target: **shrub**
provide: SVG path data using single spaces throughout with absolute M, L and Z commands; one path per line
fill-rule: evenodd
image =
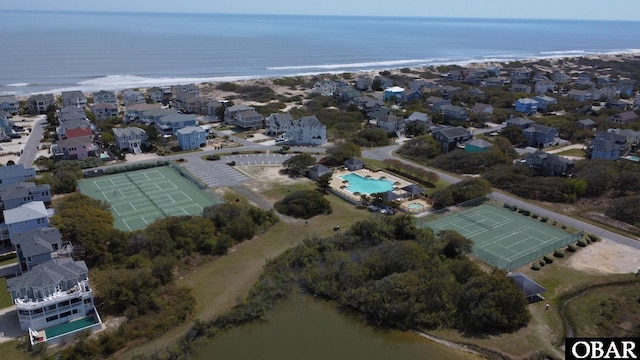
M 570 252 L 574 252 L 578 249 L 577 248 L 576 244 L 569 244 L 567 248 L 568 251 Z
M 544 216 L 542 217 L 541 217 L 540 221 L 543 222 L 548 222 L 549 218 L 545 216 Z
M 236 164 L 236 162 L 234 161 L 229 161 L 231 162 L 227 162 L 227 165 L 231 166 L 235 166 Z
M 548 255 L 544 255 L 543 259 L 545 263 L 550 264 L 554 262 L 552 261 L 554 261 L 552 257 Z
M 319 192 L 315 190 L 299 190 L 288 195 L 283 199 L 274 204 L 274 208 L 279 212 L 283 214 L 298 218 L 308 219 L 314 216 L 322 214 L 330 214 L 332 211 L 330 202 Z
M 596 235 L 592 234 L 588 234 L 587 237 L 592 241 L 590 242 L 595 242 L 600 241 L 600 238 Z
M 557 257 L 558 258 L 563 258 L 565 255 L 564 251 L 562 249 L 558 249 L 554 251 L 553 256 Z
M 219 155 L 215 154 L 211 154 L 206 157 L 206 161 L 207 160 L 211 161 L 220 160 L 221 157 Z
M 541 266 L 537 263 L 533 263 L 531 267 L 532 270 L 540 270 L 541 268 Z
M 528 210 L 521 210 L 522 215 L 527 216 L 531 215 L 530 214 L 530 211 Z
M 531 217 L 534 219 L 536 219 L 540 216 L 538 214 L 534 213 L 532 215 L 531 213 Z
M 546 262 L 544 260 L 540 260 L 538 264 L 542 267 L 546 265 Z
M 583 239 L 579 239 L 576 244 L 581 247 L 586 247 L 588 245 L 587 241 Z

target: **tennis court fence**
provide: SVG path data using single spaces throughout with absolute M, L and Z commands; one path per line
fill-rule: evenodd
M 533 252 L 522 254 L 515 258 L 511 259 L 507 259 L 493 252 L 487 250 L 479 246 L 474 246 L 473 251 L 473 255 L 486 262 L 494 266 L 507 271 L 511 271 L 527 264 L 533 261 L 542 259 L 544 255 L 550 254 L 556 250 L 568 245 L 583 237 L 584 232 L 580 231 L 559 239 L 557 241 L 547 244 Z
M 489 194 L 484 196 L 473 199 L 444 208 L 432 211 L 427 215 L 418 219 L 417 223 L 421 224 L 433 221 L 448 216 L 459 213 L 464 210 L 466 210 L 469 208 L 478 206 L 486 203 L 490 204 L 494 203 L 493 197 Z M 469 220 L 471 222 L 478 222 Z

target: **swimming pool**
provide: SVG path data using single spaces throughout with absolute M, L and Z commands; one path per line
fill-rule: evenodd
M 424 204 L 415 202 L 417 203 L 409 203 L 407 206 L 408 208 L 417 210 L 419 209 L 423 209 L 425 207 Z
M 347 190 L 352 193 L 356 193 L 365 194 L 369 195 L 375 193 L 381 193 L 393 190 L 394 183 L 386 179 L 379 179 L 367 178 L 359 175 L 355 173 L 351 173 L 344 175 L 340 176 L 341 179 L 348 181 Z

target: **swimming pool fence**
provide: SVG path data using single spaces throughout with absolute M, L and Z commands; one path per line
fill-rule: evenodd
M 546 255 L 552 253 L 556 250 L 568 245 L 583 237 L 584 233 L 581 231 L 567 236 L 556 241 L 545 245 L 534 251 L 527 253 L 520 254 L 516 257 L 508 259 L 501 256 L 480 246 L 474 246 L 473 254 L 480 259 L 492 265 L 507 271 L 511 271 L 536 260 L 541 260 Z

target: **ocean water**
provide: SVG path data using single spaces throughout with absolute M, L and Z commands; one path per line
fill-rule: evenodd
M 476 62 L 520 60 L 524 59 L 640 52 L 640 21 L 600 21 L 361 17 L 196 14 L 53 12 L 6 12 L 1 12 L 0 33 L 0 94 L 23 95 L 71 90 L 94 91 L 255 78 L 342 72 Z

